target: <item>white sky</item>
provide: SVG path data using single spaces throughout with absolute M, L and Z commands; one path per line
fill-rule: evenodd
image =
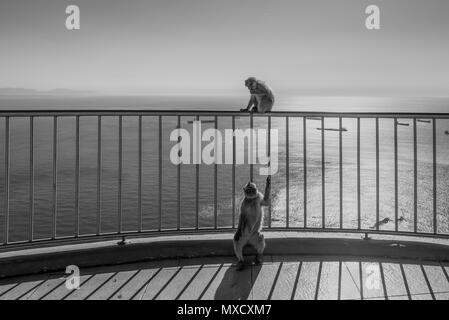
M 42 90 L 61 88 L 93 90 L 101 92 L 144 93 L 152 94 L 172 92 L 187 93 L 244 93 L 243 80 L 252 75 L 264 79 L 277 91 L 306 92 L 325 95 L 339 93 L 358 95 L 392 93 L 449 95 L 449 1 L 445 0 L 369 0 L 317 0 L 313 1 L 289 0 L 122 0 L 18 0 L 10 1 L 0 0 L 0 87 L 24 87 Z M 70 4 L 79 5 L 81 12 L 81 31 L 69 31 L 65 29 L 65 7 Z M 379 5 L 381 12 L 381 31 L 368 31 L 365 27 L 365 7 L 371 4 Z

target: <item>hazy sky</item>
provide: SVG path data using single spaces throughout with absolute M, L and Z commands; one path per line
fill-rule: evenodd
M 300 93 L 333 94 L 398 94 L 449 95 L 449 0 L 338 0 L 275 0 L 21 0 L 0 0 L 0 87 L 23 87 L 44 90 L 55 88 L 86 89 L 101 92 L 134 93 L 244 93 L 243 80 L 251 75 L 264 79 L 277 91 L 294 91 Z M 371 32 L 365 28 L 365 7 L 371 4 L 379 5 L 381 12 L 381 30 Z M 81 13 L 81 30 L 69 31 L 65 28 L 65 7 L 71 4 L 79 5 Z

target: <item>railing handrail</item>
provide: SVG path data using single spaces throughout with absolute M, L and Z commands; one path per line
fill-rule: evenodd
M 97 115 L 108 116 L 126 115 L 133 116 L 143 115 L 180 116 L 242 116 L 267 117 L 271 116 L 276 117 L 296 116 L 301 117 L 317 117 L 321 116 L 325 117 L 362 118 L 423 118 L 427 119 L 436 118 L 449 118 L 449 111 L 446 113 L 434 113 L 430 112 L 426 113 L 394 112 L 343 112 L 321 111 L 278 111 L 266 113 L 253 113 L 225 110 L 226 111 L 212 110 L 170 110 L 124 109 L 92 109 L 88 110 L 72 109 L 59 110 L 49 109 L 42 109 L 36 110 L 32 109 L 16 110 L 5 110 L 0 109 L 0 116 L 20 117 L 39 116 L 93 116 Z

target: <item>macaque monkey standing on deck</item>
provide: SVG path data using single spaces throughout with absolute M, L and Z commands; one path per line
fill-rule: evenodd
M 261 113 L 270 112 L 273 106 L 275 101 L 273 92 L 271 88 L 263 81 L 259 80 L 254 77 L 249 77 L 245 82 L 245 86 L 249 89 L 251 96 L 248 105 L 245 109 L 241 109 L 240 111 L 243 112 L 247 111 L 252 112 L 256 112 Z
M 244 268 L 243 247 L 248 243 L 252 245 L 257 250 L 256 265 L 262 262 L 264 247 L 265 249 L 265 242 L 263 234 L 260 232 L 263 224 L 263 213 L 262 206 L 270 206 L 271 178 L 269 175 L 266 180 L 265 194 L 263 195 L 258 190 L 256 186 L 253 182 L 249 182 L 244 188 L 245 197 L 241 204 L 240 214 L 238 228 L 234 236 L 234 250 L 238 260 L 237 270 L 241 270 Z

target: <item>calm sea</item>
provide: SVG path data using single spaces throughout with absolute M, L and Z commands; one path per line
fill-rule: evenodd
M 237 110 L 246 105 L 246 97 L 217 97 L 175 96 L 130 97 L 0 97 L 0 109 L 131 109 L 186 110 Z M 286 207 L 289 207 L 289 225 L 302 227 L 304 218 L 302 118 L 289 118 L 289 197 L 287 197 L 285 139 L 286 119 L 277 118 L 272 121 L 272 127 L 279 130 L 279 172 L 273 177 L 272 226 L 281 226 L 286 224 Z M 282 96 L 277 99 L 276 110 L 314 111 L 400 112 L 449 112 L 449 98 L 309 97 Z M 25 240 L 29 227 L 30 198 L 29 139 L 29 120 L 25 118 L 11 118 L 10 216 L 10 241 Z M 34 238 L 50 238 L 53 207 L 52 196 L 52 118 L 35 119 L 35 195 Z M 59 118 L 57 186 L 57 236 L 68 236 L 73 234 L 75 226 L 75 118 Z M 96 233 L 97 202 L 97 117 L 80 117 L 80 234 Z M 115 232 L 118 224 L 118 117 L 103 117 L 102 133 L 101 228 L 103 232 Z M 144 230 L 157 228 L 159 223 L 158 122 L 156 117 L 143 117 L 143 161 L 142 218 Z M 138 119 L 134 117 L 123 117 L 123 230 L 136 230 L 138 225 L 137 203 L 138 185 Z M 409 119 L 401 119 L 407 126 L 398 126 L 398 167 L 399 229 L 412 231 L 414 226 L 413 213 L 413 122 Z M 417 129 L 418 159 L 418 231 L 433 231 L 432 128 L 432 123 L 418 122 Z M 371 119 L 361 119 L 361 227 L 368 228 L 374 224 L 376 215 L 375 121 Z M 320 228 L 322 220 L 322 200 L 321 134 L 319 121 L 307 120 L 307 226 Z M 343 119 L 343 125 L 347 130 L 343 134 L 343 226 L 349 228 L 357 226 L 357 188 L 356 119 Z M 380 155 L 380 219 L 389 218 L 394 221 L 394 159 L 393 120 L 380 118 Z M 169 140 L 170 133 L 176 126 L 176 117 L 164 117 L 162 142 L 162 228 L 175 228 L 177 220 L 177 169 L 169 160 L 169 152 L 174 143 Z M 439 232 L 449 233 L 449 201 L 449 136 L 444 133 L 449 127 L 449 120 L 437 120 L 437 227 Z M 339 200 L 339 155 L 338 132 L 325 131 L 325 206 L 327 227 L 338 227 L 340 223 Z M 232 225 L 232 199 L 235 194 L 237 216 L 242 187 L 249 179 L 249 165 L 236 165 L 236 188 L 232 190 L 232 165 L 218 165 L 218 226 Z M 214 225 L 214 166 L 201 165 L 199 177 L 199 227 L 209 227 Z M 194 227 L 196 219 L 195 189 L 196 185 L 195 165 L 181 165 L 181 227 Z M 0 158 L 0 241 L 4 241 L 4 202 L 5 158 L 2 150 Z M 5 120 L 0 117 L 0 150 L 4 149 Z M 236 120 L 236 128 L 249 128 L 249 119 L 244 116 Z M 230 118 L 219 118 L 218 129 L 232 128 Z M 193 117 L 182 117 L 182 127 L 191 132 Z M 263 189 L 265 177 L 259 176 L 257 164 L 254 171 L 256 183 Z M 325 128 L 338 128 L 338 122 L 334 119 L 325 119 Z M 267 127 L 267 119 L 255 118 L 255 127 Z M 394 229 L 394 222 L 388 222 L 380 229 Z M 214 124 L 203 123 L 203 130 Z M 204 116 L 201 120 L 212 120 Z

